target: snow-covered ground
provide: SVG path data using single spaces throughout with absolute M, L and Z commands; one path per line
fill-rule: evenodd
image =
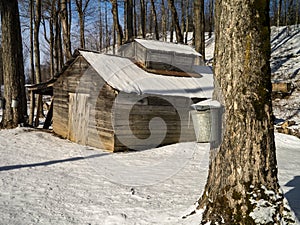
M 296 26 L 271 27 L 271 60 L 270 62 L 273 82 L 291 82 L 294 88 L 294 89 L 290 96 L 283 98 L 277 98 L 273 100 L 273 106 L 274 114 L 278 122 L 288 120 L 296 121 L 296 125 L 292 127 L 300 129 L 300 25 Z M 213 60 L 214 46 L 214 35 L 210 39 L 206 34 L 206 59 L 210 66 Z
M 184 219 L 180 218 L 189 213 L 202 192 L 207 178 L 209 148 L 208 144 L 192 143 L 182 143 L 144 151 L 113 154 L 83 146 L 59 138 L 50 133 L 24 128 L 0 131 L 0 224 L 60 224 L 139 225 L 150 225 L 199 224 L 199 214 Z M 295 137 L 276 133 L 277 151 L 280 183 L 292 208 L 300 219 L 300 167 L 299 163 L 300 153 L 300 140 Z

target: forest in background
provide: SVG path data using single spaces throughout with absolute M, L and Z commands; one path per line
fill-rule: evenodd
M 187 43 L 194 45 L 198 51 L 204 55 L 204 38 L 201 32 L 208 32 L 210 36 L 214 29 L 213 15 L 214 11 L 214 0 L 119 0 L 21 0 L 19 4 L 20 18 L 22 31 L 24 63 L 25 67 L 26 83 L 39 83 L 49 79 L 59 72 L 68 59 L 70 59 L 73 51 L 78 48 L 82 48 L 104 52 L 115 51 L 115 47 L 132 40 L 134 38 L 158 39 L 164 41 Z M 277 26 L 299 24 L 299 0 L 272 0 L 270 4 L 271 25 Z M 187 32 L 194 32 L 193 39 L 188 39 Z M 195 22 L 200 30 L 195 32 Z M 0 57 L 0 67 L 2 62 Z

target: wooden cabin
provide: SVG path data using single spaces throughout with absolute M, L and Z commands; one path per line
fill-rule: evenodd
M 170 144 L 195 140 L 193 125 L 189 118 L 190 105 L 198 101 L 211 98 L 213 87 L 212 79 L 205 78 L 208 74 L 196 78 L 190 77 L 166 76 L 147 72 L 128 58 L 79 50 L 75 59 L 61 74 L 53 86 L 54 97 L 53 104 L 53 129 L 56 134 L 75 142 L 111 151 L 140 150 Z

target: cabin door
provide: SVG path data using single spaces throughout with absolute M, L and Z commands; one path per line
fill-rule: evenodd
M 69 93 L 69 111 L 68 132 L 68 137 L 71 141 L 79 143 L 84 145 L 87 144 L 88 136 L 89 113 L 89 107 L 88 100 L 89 96 L 88 94 L 76 93 Z

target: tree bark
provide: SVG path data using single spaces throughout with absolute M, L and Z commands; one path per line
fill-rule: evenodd
M 40 59 L 40 52 L 39 35 L 40 31 L 41 15 L 41 0 L 36 0 L 35 3 L 35 11 L 34 30 L 34 49 L 35 67 L 35 74 L 36 84 L 41 83 L 41 78 Z
M 134 34 L 133 29 L 133 4 L 132 0 L 127 0 L 126 9 L 126 17 L 127 15 L 126 22 L 127 26 L 126 27 L 127 32 L 126 33 L 126 41 L 132 41 L 133 39 L 133 35 L 134 37 L 133 32 Z
M 211 38 L 213 30 L 213 0 L 209 0 L 209 10 L 208 25 L 208 29 L 209 35 L 208 33 L 209 38 Z
M 187 4 L 187 0 L 183 0 L 179 1 L 181 2 L 181 31 L 183 36 L 184 36 L 185 28 L 185 24 L 186 20 L 185 16 L 186 10 L 185 12 L 185 7 Z
M 204 33 L 205 35 L 204 28 L 204 0 L 194 0 L 194 30 L 195 46 L 195 50 L 201 54 L 203 58 L 204 61 L 205 59 L 205 38 Z
M 54 29 L 56 13 L 56 8 L 55 3 L 56 5 L 56 0 L 52 0 L 51 3 L 51 17 L 49 23 L 50 41 L 49 45 L 50 51 L 50 70 L 51 78 L 54 78 L 55 73 L 54 50 Z
M 146 11 L 145 0 L 140 0 L 140 4 L 141 10 L 140 15 L 141 13 L 141 20 L 140 25 L 141 23 L 141 29 L 142 37 L 145 38 L 146 36 Z
M 62 26 L 63 38 L 63 45 L 64 51 L 65 61 L 67 61 L 72 58 L 71 46 L 71 42 L 69 30 L 69 25 L 70 27 L 69 20 L 68 15 L 69 15 L 68 11 L 68 7 L 67 0 L 61 0 L 61 6 L 60 17 Z
M 2 57 L 3 63 L 4 85 L 4 91 L 5 107 L 3 111 L 3 116 L 1 124 L 1 127 L 6 128 L 12 128 L 17 126 L 22 123 L 26 123 L 27 113 L 27 105 L 25 89 L 25 81 L 23 60 L 21 32 L 19 15 L 18 4 L 18 0 L 2 0 L 0 3 L 1 18 L 2 36 Z M 18 102 L 17 107 L 12 107 L 12 100 L 17 100 Z
M 174 0 L 168 0 L 169 6 L 169 7 L 171 10 L 172 15 L 172 19 L 175 29 L 176 35 L 176 39 L 177 43 L 183 43 L 183 35 L 182 35 L 179 23 L 177 11 L 174 4 Z
M 35 3 L 35 11 L 34 30 L 34 51 L 35 71 L 35 80 L 37 84 L 41 83 L 42 82 L 41 77 L 40 55 L 40 47 L 39 38 L 41 19 L 41 10 L 42 4 L 41 0 L 36 0 Z M 40 116 L 43 116 L 42 101 L 42 97 L 39 95 L 37 95 L 37 111 L 35 121 L 35 126 L 38 126 L 39 124 L 39 120 Z
M 1 87 L 3 84 L 3 70 L 2 55 L 2 47 L 0 43 L 0 88 L 1 88 Z M 0 90 L 0 99 L 2 97 L 2 93 L 1 89 Z
M 34 84 L 35 82 L 34 61 L 34 42 L 33 31 L 34 13 L 34 0 L 30 0 L 30 76 L 31 84 Z M 35 96 L 32 92 L 30 95 L 30 108 L 28 124 L 31 126 L 33 125 L 34 114 L 35 102 Z
M 79 19 L 80 37 L 80 46 L 81 48 L 85 48 L 85 15 L 88 5 L 90 1 L 91 0 L 86 0 L 84 3 L 83 0 L 76 0 L 76 6 L 78 14 Z
M 103 48 L 103 25 L 102 12 L 101 1 L 99 1 L 99 51 L 101 52 Z
M 134 37 L 137 37 L 138 33 L 138 26 L 137 19 L 136 4 L 136 0 L 133 0 L 133 22 L 134 26 L 133 24 L 134 28 Z
M 118 9 L 118 5 L 117 0 L 110 0 L 112 4 L 112 9 L 111 11 L 113 16 L 114 24 L 114 30 L 116 31 L 117 35 L 117 39 L 116 43 L 119 48 L 122 44 L 123 38 L 123 33 L 122 28 L 119 22 Z
M 225 120 L 224 135 L 223 140 L 219 148 L 212 150 L 208 179 L 203 195 L 199 201 L 199 208 L 205 208 L 202 225 L 209 221 L 213 224 L 257 224 L 251 216 L 256 206 L 255 202 L 262 201 L 267 202 L 265 207 L 272 206 L 274 211 L 272 224 L 280 224 L 282 217 L 283 203 L 283 196 L 279 190 L 274 139 L 274 133 L 271 94 L 271 74 L 269 62 L 270 58 L 270 36 L 269 13 L 269 1 L 260 1 L 259 5 L 255 0 L 217 0 L 215 15 L 216 23 L 215 22 L 216 41 L 214 61 L 215 84 L 218 83 L 219 87 L 215 86 L 215 94 L 223 105 L 225 110 L 224 116 Z M 267 193 L 273 191 L 272 195 Z
M 167 30 L 166 11 L 164 1 L 165 0 L 161 0 L 161 23 L 162 37 L 163 41 L 167 41 Z
M 153 21 L 154 25 L 155 39 L 158 40 L 159 40 L 159 34 L 158 27 L 157 16 L 155 4 L 154 0 L 151 0 L 151 10 L 153 14 Z
M 189 11 L 190 7 L 190 1 L 188 0 L 186 2 L 186 7 L 185 9 L 186 13 L 185 11 L 186 17 L 185 32 L 185 36 L 184 43 L 187 44 L 188 40 L 188 35 L 190 23 L 190 18 L 188 17 L 190 17 L 189 13 L 190 9 Z

